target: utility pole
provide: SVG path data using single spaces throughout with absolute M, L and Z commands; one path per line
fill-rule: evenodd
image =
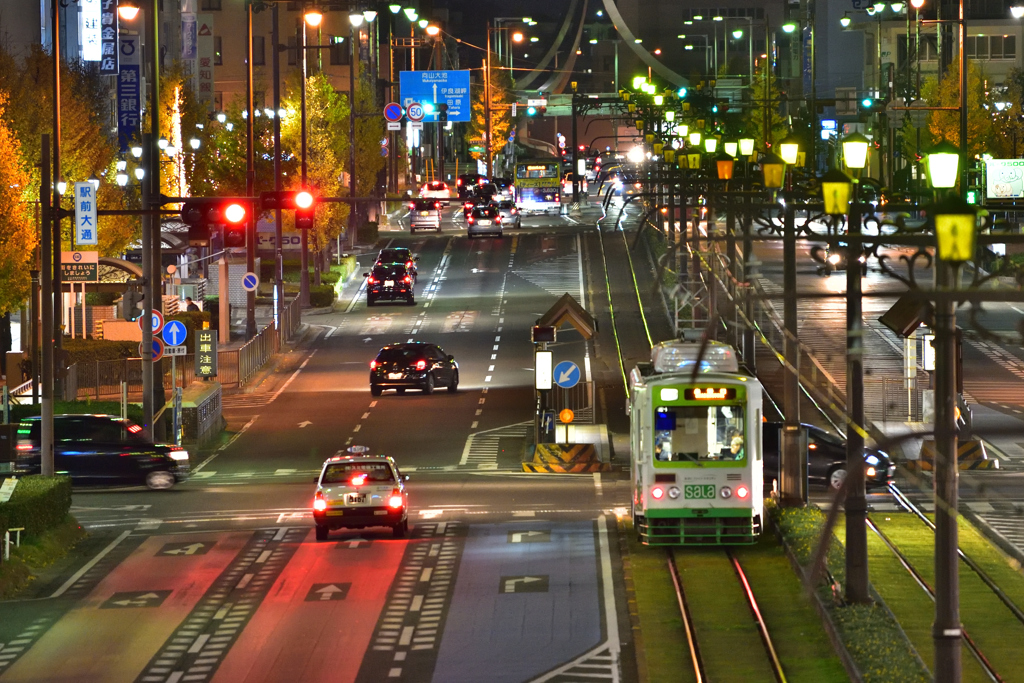
M 578 114 L 577 105 L 578 100 L 577 93 L 577 81 L 572 81 L 571 111 L 572 118 L 571 122 L 572 154 L 572 200 L 574 207 L 578 205 L 580 201 L 579 192 L 579 183 L 577 175 L 578 161 L 577 118 Z
M 143 369 L 145 394 L 145 377 L 148 371 L 151 392 L 150 403 L 150 413 L 146 414 L 144 401 L 144 417 L 150 418 L 147 427 L 154 438 L 160 440 L 164 438 L 163 422 L 155 423 L 153 419 L 156 407 L 165 404 L 163 384 L 162 362 L 152 360 L 152 331 L 151 322 L 154 310 L 162 310 L 161 271 L 161 219 L 159 214 L 151 214 L 148 228 L 143 222 L 143 235 L 148 233 L 150 244 L 150 259 L 143 254 L 145 290 L 144 300 L 148 308 L 144 310 L 143 339 Z M 143 135 L 143 153 L 145 160 L 141 165 L 147 171 L 142 186 L 148 186 L 148 201 L 143 201 L 143 208 L 154 210 L 161 208 L 161 171 L 157 142 L 160 138 L 159 108 L 160 94 L 160 65 L 158 0 L 150 0 L 146 20 L 146 38 L 148 49 L 149 78 L 148 82 L 149 94 L 150 132 L 148 142 Z
M 357 44 L 358 35 L 354 26 L 350 25 L 350 40 L 351 58 L 349 68 L 349 104 L 350 108 L 349 123 L 349 193 L 351 197 L 355 197 L 357 192 L 356 173 L 356 128 L 355 124 L 357 100 L 356 95 L 356 73 L 358 53 Z M 352 202 L 349 209 L 348 239 L 350 248 L 354 248 L 356 243 L 356 230 L 357 204 Z
M 247 57 L 246 72 L 247 94 L 247 113 L 246 128 L 247 136 L 246 159 L 246 196 L 250 197 L 254 196 L 255 184 L 254 137 L 253 50 L 253 25 L 252 2 L 248 0 L 246 4 L 247 34 Z M 256 228 L 256 221 L 251 206 L 246 215 L 246 272 L 255 272 Z M 256 293 L 254 289 L 246 292 L 246 341 L 256 336 L 255 305 Z
M 491 140 L 492 132 L 491 107 L 491 24 L 488 20 L 487 25 L 486 56 L 484 68 L 485 84 L 485 141 L 487 172 L 488 179 L 493 177 L 493 165 Z
M 304 17 L 301 26 L 301 72 L 300 105 L 301 188 L 307 189 L 307 126 L 306 99 L 308 68 L 307 45 L 307 24 Z M 303 229 L 300 233 L 300 306 L 306 307 L 310 305 L 309 282 L 308 241 L 308 231 Z
M 61 264 L 62 241 L 61 228 L 61 194 L 58 190 L 58 183 L 61 179 L 61 75 L 60 71 L 61 57 L 61 28 L 60 3 L 55 0 L 51 0 L 52 20 L 53 76 L 54 80 L 53 101 L 53 157 L 51 190 L 53 199 L 52 204 L 52 272 L 46 277 L 52 277 L 52 291 L 55 298 L 53 306 L 53 334 L 47 343 L 52 343 L 57 350 L 62 349 L 63 339 L 63 298 Z M 54 372 L 53 385 L 56 389 L 56 393 L 61 394 L 63 384 L 58 373 L 51 367 Z M 60 360 L 61 354 L 54 355 L 55 360 Z
M 143 305 L 142 314 L 139 320 L 142 331 L 141 339 L 143 408 L 143 425 L 150 436 L 155 438 L 154 412 L 155 393 L 154 388 L 153 336 L 151 323 L 153 315 L 153 289 L 151 285 L 154 276 L 152 248 L 154 233 L 154 224 L 159 225 L 159 216 L 146 212 L 142 217 L 142 231 L 141 240 L 143 275 Z M 151 209 L 154 205 L 151 195 L 149 172 L 160 162 L 154 158 L 152 134 L 142 133 L 142 155 L 139 161 L 147 173 L 141 184 L 141 196 L 143 209 Z M 220 302 L 221 306 L 227 306 L 226 302 Z
M 791 203 L 786 204 L 784 216 L 783 264 L 784 276 L 784 327 L 785 331 L 784 348 L 785 364 L 783 392 L 785 420 L 782 430 L 782 449 L 781 492 L 784 503 L 790 506 L 802 506 L 807 501 L 807 458 L 803 446 L 802 427 L 800 422 L 798 320 L 796 281 L 796 244 L 795 209 Z
M 272 52 L 274 127 L 274 187 L 277 192 L 282 191 L 281 157 L 282 151 L 281 147 L 280 86 L 279 15 L 278 4 L 274 3 L 272 10 Z M 282 212 L 279 205 L 275 212 L 275 265 L 274 269 L 275 289 L 275 319 L 278 330 L 282 321 L 284 308 L 283 271 L 283 237 Z
M 40 451 L 41 463 L 41 474 L 52 477 L 55 473 L 54 460 L 53 399 L 53 333 L 54 329 L 52 276 L 53 268 L 52 236 L 48 233 L 52 193 L 46 184 L 50 177 L 50 136 L 43 134 L 41 143 L 41 178 L 40 197 L 42 217 L 41 244 L 41 267 L 42 273 L 40 314 L 42 322 L 41 417 Z M 33 373 L 37 372 L 38 368 L 33 368 Z

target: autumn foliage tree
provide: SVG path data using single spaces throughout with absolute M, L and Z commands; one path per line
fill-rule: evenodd
M 781 94 L 778 87 L 778 77 L 770 76 L 766 94 L 766 72 L 767 60 L 762 60 L 755 68 L 755 73 L 749 90 L 752 106 L 747 110 L 744 123 L 746 135 L 754 139 L 756 144 L 760 148 L 766 139 L 773 146 L 788 134 L 787 119 L 780 113 L 781 105 Z M 765 134 L 767 120 L 769 135 Z
M 478 142 L 482 140 L 489 142 L 492 159 L 504 151 L 513 126 L 511 114 L 511 104 L 514 99 L 511 81 L 506 71 L 495 67 L 501 62 L 492 53 L 489 73 L 490 81 L 490 109 L 491 127 L 490 136 L 487 135 L 486 98 L 487 87 L 485 82 L 474 84 L 471 102 L 471 115 L 465 136 L 466 142 L 471 148 L 471 156 L 480 161 L 486 158 L 486 149 Z
M 11 127 L 5 122 L 5 112 L 8 106 L 7 94 L 0 90 L 0 315 L 17 310 L 28 297 L 36 236 L 32 212 L 30 208 L 33 198 L 31 178 L 23 163 L 21 146 Z

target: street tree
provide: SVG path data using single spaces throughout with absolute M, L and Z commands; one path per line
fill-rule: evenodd
M 511 81 L 506 71 L 496 67 L 501 62 L 492 53 L 489 73 L 490 87 L 490 106 L 491 130 L 489 136 L 487 129 L 486 104 L 486 81 L 474 84 L 472 90 L 470 122 L 466 128 L 465 139 L 471 150 L 471 156 L 478 160 L 486 159 L 486 149 L 483 145 L 489 143 L 492 158 L 495 158 L 504 151 L 513 126 L 511 115 L 511 105 L 514 100 Z
M 756 67 L 749 91 L 751 105 L 747 110 L 745 117 L 745 129 L 748 136 L 754 139 L 759 147 L 763 147 L 766 140 L 772 147 L 787 135 L 788 131 L 787 119 L 781 114 L 781 95 L 778 85 L 778 77 L 771 73 L 766 84 L 766 68 L 769 60 L 761 59 Z M 766 129 L 770 134 L 765 134 Z
M 970 156 L 997 151 L 992 149 L 994 134 L 993 122 L 983 76 L 974 61 L 969 61 L 967 73 L 967 100 L 968 110 L 967 133 L 967 151 Z M 960 107 L 959 64 L 955 61 L 942 79 L 927 78 L 922 87 L 922 96 L 930 106 L 947 107 Z M 960 116 L 958 111 L 931 111 L 927 128 L 930 139 L 924 149 L 943 140 L 960 147 Z
M 30 176 L 23 161 L 21 145 L 12 127 L 8 125 L 5 115 L 8 105 L 6 92 L 0 91 L 0 316 L 19 309 L 29 295 L 30 271 L 34 266 L 34 252 L 37 241 L 31 206 L 35 196 Z

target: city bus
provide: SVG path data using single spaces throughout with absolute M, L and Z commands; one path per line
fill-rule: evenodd
M 561 204 L 561 175 L 560 162 L 554 158 L 522 160 L 516 164 L 515 183 L 518 195 L 518 203 L 522 212 L 559 212 Z

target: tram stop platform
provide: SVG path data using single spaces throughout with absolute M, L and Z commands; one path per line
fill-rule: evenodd
M 561 441 L 571 440 L 571 443 L 542 443 L 527 447 L 522 465 L 523 471 L 537 473 L 587 473 L 608 471 L 612 470 L 610 441 L 606 424 L 595 425 L 574 425 L 571 435 L 565 433 Z

